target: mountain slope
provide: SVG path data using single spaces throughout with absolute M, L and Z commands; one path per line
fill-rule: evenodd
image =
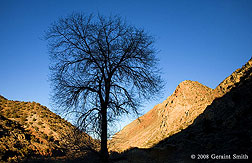
M 157 105 L 151 110 L 147 113 L 138 119 L 134 121 L 125 127 L 119 132 L 114 135 L 110 143 L 110 149 L 116 151 L 122 151 L 133 147 L 144 148 L 148 148 L 154 145 L 165 138 L 177 133 L 186 128 L 193 123 L 196 118 L 212 103 L 214 99 L 221 97 L 227 93 L 238 84 L 239 84 L 244 77 L 252 66 L 252 58 L 247 64 L 233 73 L 217 86 L 214 90 L 203 85 L 197 82 L 189 81 L 185 81 L 179 84 L 174 93 L 170 96 L 162 103 Z
M 91 147 L 91 146 L 95 148 L 95 141 L 91 137 L 84 133 L 79 131 L 71 124 L 59 116 L 52 112 L 46 107 L 34 102 L 26 102 L 14 101 L 8 100 L 2 96 L 0 96 L 0 133 L 1 131 L 0 140 L 0 156 L 1 160 L 7 161 L 14 160 L 21 160 L 29 157 L 38 156 L 48 156 L 52 157 L 57 156 L 66 156 L 72 154 L 74 155 L 75 151 Z
M 178 85 L 174 93 L 169 97 L 162 103 L 157 105 L 147 113 L 138 119 L 137 119 L 128 125 L 119 132 L 115 134 L 111 142 L 111 145 L 115 144 L 115 147 L 111 147 L 112 150 L 122 151 L 131 147 L 147 148 L 152 146 L 156 143 L 170 135 L 176 133 L 185 128 L 192 123 L 195 118 L 204 111 L 205 107 L 211 103 L 214 98 L 213 90 L 197 82 L 193 81 L 184 81 Z
M 229 77 L 225 79 L 231 81 L 221 86 L 231 86 L 224 95 L 217 98 L 205 109 L 203 113 L 194 120 L 193 124 L 189 126 L 185 129 L 161 141 L 151 148 L 146 149 L 135 148 L 128 150 L 117 156 L 117 163 L 121 162 L 125 163 L 150 162 L 158 163 L 169 162 L 224 162 L 222 163 L 231 162 L 251 162 L 252 146 L 252 99 L 252 67 L 251 60 L 242 68 L 243 72 L 238 82 L 232 82 Z
M 238 85 L 243 78 L 244 80 L 244 77 L 249 75 L 248 72 L 249 72 L 251 67 L 252 67 L 252 57 L 245 65 L 240 68 L 239 68 L 236 70 L 229 76 L 224 80 L 215 88 L 215 92 L 216 92 L 222 96 L 223 95 L 230 91 L 232 88 L 236 87 L 237 83 Z M 242 82 L 244 82 L 243 80 Z
M 198 153 L 209 154 L 209 157 L 213 157 L 208 162 L 227 162 L 227 160 L 216 160 L 212 154 L 219 155 L 225 154 L 230 156 L 229 162 L 239 162 L 243 161 L 250 162 L 248 160 L 252 153 L 252 99 L 252 76 L 251 59 L 242 69 L 244 70 L 238 81 L 227 85 L 232 87 L 221 97 L 214 100 L 212 104 L 208 106 L 200 116 L 196 118 L 194 123 L 186 129 L 181 132 L 170 137 L 158 143 L 154 148 L 165 149 L 172 145 L 175 149 L 171 152 L 166 154 L 160 162 L 170 161 L 175 162 L 184 161 L 192 161 L 189 155 Z

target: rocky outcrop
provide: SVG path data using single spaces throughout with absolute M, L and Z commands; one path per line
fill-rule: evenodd
M 147 113 L 134 121 L 125 127 L 119 132 L 115 134 L 110 142 L 110 149 L 116 151 L 120 152 L 130 148 L 136 147 L 141 148 L 147 148 L 151 147 L 160 141 L 173 135 L 177 133 L 191 125 L 198 116 L 203 113 L 208 106 L 211 105 L 214 99 L 220 98 L 226 94 L 232 89 L 243 83 L 245 77 L 250 76 L 248 73 L 252 66 L 252 58 L 242 68 L 238 69 L 217 86 L 215 89 L 208 88 L 208 87 L 203 85 L 198 82 L 192 81 L 187 80 L 179 84 L 173 94 L 166 99 L 163 103 L 157 105 Z M 227 105 L 233 105 L 232 101 Z M 209 116 L 211 116 L 209 112 Z

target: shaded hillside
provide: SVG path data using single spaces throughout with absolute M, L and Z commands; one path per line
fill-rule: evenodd
M 181 130 L 186 128 L 193 123 L 196 118 L 212 103 L 214 99 L 219 98 L 226 94 L 233 88 L 242 83 L 244 79 L 249 72 L 252 66 L 252 59 L 250 59 L 242 68 L 238 69 L 217 86 L 214 90 L 207 87 L 197 82 L 189 81 L 185 81 L 179 84 L 173 94 L 169 97 L 162 103 L 157 105 L 151 110 L 147 113 L 138 119 L 134 121 L 128 125 L 119 132 L 114 135 L 112 140 L 110 143 L 110 149 L 114 151 L 122 151 L 133 147 L 144 148 L 148 148 L 154 145 L 165 138 L 169 137 L 174 134 L 180 132 Z
M 170 147 L 168 146 L 174 146 L 174 151 L 165 159 L 177 161 L 182 160 L 190 160 L 190 155 L 200 153 L 213 154 L 230 154 L 232 159 L 232 154 L 245 154 L 251 157 L 252 151 L 252 130 L 251 132 L 252 124 L 252 70 L 250 67 L 243 75 L 238 83 L 234 84 L 230 90 L 230 91 L 220 98 L 215 99 L 211 105 L 207 107 L 205 111 L 199 116 L 191 126 L 179 133 L 173 136 L 162 141 L 153 148 L 165 149 Z M 231 160 L 235 162 L 239 162 L 242 160 Z M 226 162 L 226 160 L 218 160 L 221 162 Z M 209 162 L 213 162 L 215 160 L 209 160 Z
M 251 157 L 252 151 L 252 87 L 252 60 L 251 60 L 240 69 L 236 70 L 232 75 L 226 78 L 214 91 L 218 92 L 218 97 L 214 99 L 212 103 L 206 107 L 202 114 L 199 115 L 189 127 L 161 141 L 151 148 L 146 149 L 134 148 L 126 151 L 117 157 L 119 161 L 116 162 L 173 162 L 248 162 L 250 161 L 244 158 Z M 191 159 L 192 154 L 196 154 L 196 158 L 198 158 L 198 154 L 208 154 L 209 159 Z M 225 154 L 227 159 L 214 159 L 214 156 L 219 155 L 224 155 Z M 236 154 L 235 160 L 233 154 Z
M 92 138 L 86 134 L 78 130 L 71 124 L 54 113 L 53 113 L 46 107 L 34 102 L 26 102 L 14 101 L 8 100 L 2 96 L 0 96 L 0 117 L 1 115 L 0 124 L 1 124 L 0 129 L 1 134 L 0 139 L 1 146 L 0 147 L 0 154 L 1 160 L 7 161 L 14 160 L 19 160 L 26 159 L 30 157 L 38 156 L 49 157 L 47 156 L 54 157 L 62 156 L 69 157 L 78 157 L 81 155 L 81 151 L 85 151 L 85 149 L 93 147 L 93 149 L 97 148 L 95 146 L 96 142 Z

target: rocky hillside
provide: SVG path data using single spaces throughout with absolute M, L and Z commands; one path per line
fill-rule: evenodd
M 71 124 L 54 113 L 53 113 L 46 107 L 34 102 L 26 102 L 14 101 L 8 100 L 2 96 L 0 96 L 0 160 L 7 161 L 17 161 L 37 156 L 48 156 L 52 157 L 74 155 L 75 151 L 80 151 L 80 148 L 84 149 L 85 148 L 94 147 L 95 141 L 91 137 L 84 133 L 79 131 Z
M 154 147 L 151 149 L 159 149 L 166 150 L 172 148 L 168 154 L 160 156 L 159 162 L 164 162 L 168 161 L 175 162 L 184 162 L 193 161 L 190 157 L 191 154 L 209 154 L 208 162 L 252 162 L 250 161 L 252 153 L 252 130 L 251 132 L 252 124 L 252 63 L 250 59 L 248 63 L 225 80 L 218 87 L 222 86 L 222 88 L 230 88 L 223 96 L 214 100 L 211 105 L 209 105 L 201 115 L 195 119 L 194 123 L 186 129 L 181 132 L 161 141 Z M 221 155 L 225 154 L 230 155 L 230 159 L 218 160 L 211 154 Z M 238 80 L 237 80 L 236 72 L 240 72 Z M 197 160 L 197 162 L 202 161 L 203 163 L 203 160 Z M 235 83 L 234 80 L 229 80 L 236 78 Z M 229 81 L 231 82 L 224 82 Z
M 203 112 L 207 105 L 211 104 L 211 103 L 215 97 L 212 89 L 205 86 L 197 82 L 187 80 L 179 84 L 173 94 L 169 97 L 162 103 L 157 105 L 147 113 L 138 119 L 137 119 L 128 125 L 121 131 L 115 134 L 111 142 L 111 149 L 115 150 L 120 151 L 133 147 L 147 148 L 152 146 L 165 138 L 178 132 L 190 125 L 197 116 Z
M 157 105 L 151 110 L 147 113 L 138 119 L 137 119 L 122 129 L 120 132 L 116 133 L 110 143 L 110 149 L 112 150 L 121 152 L 122 151 L 134 147 L 143 148 L 147 148 L 151 147 L 160 141 L 173 135 L 177 133 L 191 125 L 198 116 L 203 113 L 208 106 L 212 103 L 214 99 L 219 98 L 228 93 L 231 89 L 235 87 L 243 81 L 241 81 L 250 69 L 252 65 L 252 58 L 248 63 L 241 68 L 237 70 L 233 73 L 217 86 L 214 90 L 203 85 L 197 82 L 191 81 L 185 81 L 179 84 L 173 94 L 169 97 L 162 103 Z
M 252 67 L 252 57 L 245 65 L 240 68 L 236 70 L 229 76 L 224 80 L 215 88 L 215 92 L 216 92 L 220 95 L 222 96 L 223 95 L 230 91 L 231 89 L 235 87 L 239 84 L 240 84 L 242 78 L 243 80 L 244 78 L 244 76 L 249 74 L 247 73 L 249 72 L 251 67 Z

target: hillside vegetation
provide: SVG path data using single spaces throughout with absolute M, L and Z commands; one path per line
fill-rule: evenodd
M 0 96 L 0 145 L 0 160 L 7 161 L 16 161 L 34 157 L 51 157 L 80 157 L 83 153 L 80 152 L 89 149 L 97 149 L 96 141 L 86 134 L 80 131 L 70 123 L 63 119 L 59 116 L 52 112 L 46 107 L 34 102 L 26 102 L 14 101 L 8 100 L 2 96 Z

